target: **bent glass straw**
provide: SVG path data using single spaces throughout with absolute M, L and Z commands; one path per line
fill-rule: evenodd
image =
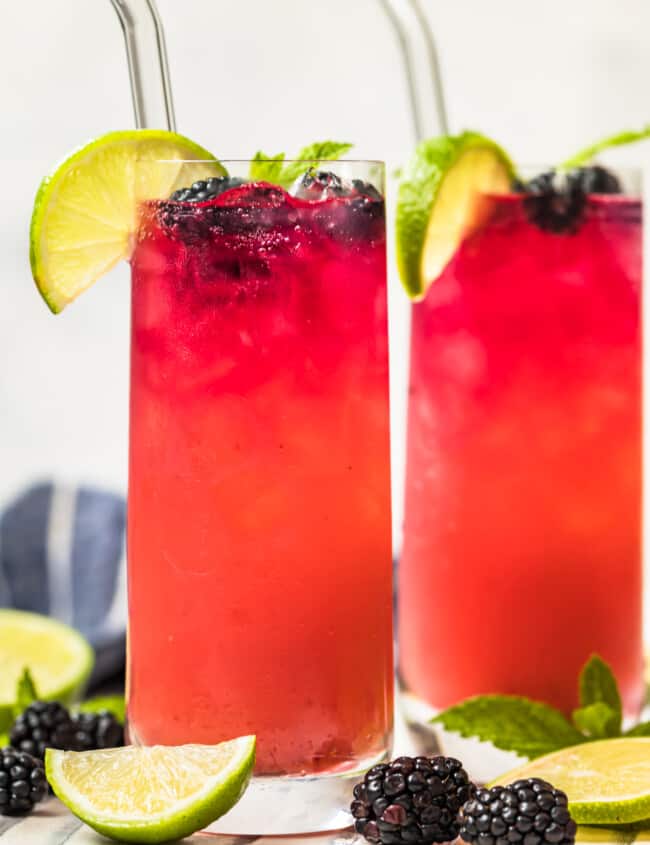
M 140 128 L 165 128 L 175 131 L 175 119 L 163 27 L 154 0 L 111 0 L 121 24 L 125 40 L 136 126 Z M 394 30 L 401 49 L 409 97 L 413 132 L 416 140 L 435 135 L 448 133 L 446 106 L 436 47 L 430 28 L 418 0 L 378 0 Z

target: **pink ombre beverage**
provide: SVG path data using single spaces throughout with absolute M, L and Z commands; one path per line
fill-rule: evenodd
M 484 198 L 485 223 L 464 241 L 442 275 L 413 308 L 405 535 L 400 584 L 400 671 L 405 689 L 432 708 L 443 708 L 471 695 L 507 692 L 549 702 L 568 713 L 577 703 L 577 673 L 594 651 L 611 664 L 618 679 L 626 713 L 638 713 L 642 699 L 641 578 L 641 202 L 622 195 L 588 195 L 583 217 L 571 232 L 546 231 L 531 218 L 529 200 L 518 194 Z
M 234 187 L 203 203 L 155 201 L 145 204 L 133 262 L 132 371 L 129 523 L 129 730 L 145 744 L 213 743 L 244 734 L 258 735 L 257 775 L 345 774 L 382 758 L 390 744 L 392 721 L 391 554 L 385 228 L 383 197 L 360 182 L 352 192 L 331 192 L 300 199 L 268 183 Z

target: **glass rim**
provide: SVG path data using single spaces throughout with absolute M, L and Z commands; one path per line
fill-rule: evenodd
M 136 157 L 136 163 L 149 164 L 153 163 L 160 164 L 250 164 L 260 160 L 252 158 L 224 158 L 212 159 L 198 158 L 194 159 L 170 158 L 159 159 L 155 158 L 140 157 Z M 321 163 L 336 164 L 359 165 L 371 165 L 375 166 L 386 167 L 386 161 L 379 159 L 348 159 L 310 158 L 306 159 L 292 158 L 285 158 L 281 160 L 283 164 L 292 163 L 296 163 L 310 165 Z

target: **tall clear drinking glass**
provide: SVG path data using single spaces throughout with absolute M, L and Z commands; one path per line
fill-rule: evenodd
M 510 693 L 550 702 L 568 714 L 577 704 L 579 670 L 593 652 L 611 663 L 620 685 L 625 713 L 637 715 L 642 701 L 641 430 L 641 349 L 642 206 L 632 173 L 628 174 L 628 194 L 587 196 L 583 215 L 569 231 L 549 232 L 536 220 L 530 202 L 523 195 L 483 196 L 478 218 L 484 222 L 468 236 L 423 301 L 413 304 L 404 545 L 400 573 L 399 615 L 400 671 L 408 719 L 423 725 L 434 711 L 480 693 Z
M 305 190 L 300 198 L 269 184 L 240 184 L 209 200 L 195 203 L 168 199 L 174 189 L 200 175 L 209 176 L 213 164 L 161 162 L 141 166 L 139 228 L 132 263 L 132 333 L 128 539 L 129 573 L 128 729 L 132 741 L 147 744 L 212 743 L 246 734 L 257 734 L 258 750 L 254 781 L 238 806 L 220 821 L 220 831 L 257 834 L 313 831 L 346 825 L 350 778 L 387 755 L 392 733 L 392 646 L 388 362 L 383 167 L 377 163 L 323 163 L 343 179 L 346 190 Z M 248 173 L 248 163 L 224 162 L 231 176 Z M 150 185 L 166 186 L 152 197 Z

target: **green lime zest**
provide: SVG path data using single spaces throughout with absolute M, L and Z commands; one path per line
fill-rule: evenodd
M 257 152 L 252 160 L 249 172 L 249 178 L 253 181 L 265 181 L 287 188 L 304 172 L 310 164 L 315 166 L 322 161 L 338 159 L 352 148 L 352 143 L 331 141 L 316 142 L 301 149 L 294 160 L 285 164 L 285 153 L 269 155 L 261 151 Z
M 559 169 L 564 170 L 568 170 L 586 165 L 596 156 L 600 153 L 611 148 L 622 146 L 637 142 L 646 139 L 650 137 L 650 126 L 646 126 L 639 130 L 630 130 L 618 133 L 603 139 L 585 148 L 569 158 L 559 165 Z

